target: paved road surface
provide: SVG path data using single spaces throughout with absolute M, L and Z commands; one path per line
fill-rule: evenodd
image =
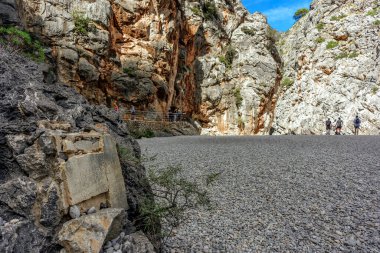
M 216 204 L 212 210 L 197 210 L 188 212 L 189 220 L 176 230 L 176 236 L 168 241 L 170 252 L 380 252 L 380 137 L 350 136 L 272 136 L 270 137 L 181 137 L 145 139 L 140 141 L 143 153 L 148 155 L 159 154 L 155 163 L 161 166 L 180 164 L 185 168 L 185 176 L 199 181 L 207 174 L 214 172 L 223 172 L 218 180 L 210 189 L 212 201 Z

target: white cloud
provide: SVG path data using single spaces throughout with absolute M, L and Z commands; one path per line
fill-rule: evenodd
M 283 21 L 287 21 L 292 18 L 294 14 L 298 9 L 308 7 L 309 5 L 309 1 L 304 1 L 300 3 L 299 3 L 289 6 L 282 6 L 267 10 L 268 11 L 263 12 L 263 14 L 267 16 L 270 21 L 274 22 Z

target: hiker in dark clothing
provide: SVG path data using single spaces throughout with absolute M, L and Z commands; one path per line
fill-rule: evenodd
M 326 135 L 330 135 L 330 133 L 332 125 L 330 118 L 328 118 L 328 119 L 325 124 L 326 124 Z
M 339 117 L 336 123 L 336 130 L 335 134 L 337 135 L 341 135 L 341 131 L 343 124 L 343 122 L 340 117 Z
M 361 121 L 358 115 L 357 115 L 354 120 L 354 127 L 355 131 L 354 134 L 357 135 L 359 134 L 359 132 Z

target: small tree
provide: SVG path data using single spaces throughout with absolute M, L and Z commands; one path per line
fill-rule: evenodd
M 293 17 L 295 21 L 297 21 L 307 14 L 309 11 L 309 9 L 305 8 L 300 8 L 302 9 L 298 9 L 295 13 Z

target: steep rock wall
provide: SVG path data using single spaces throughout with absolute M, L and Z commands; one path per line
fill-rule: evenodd
M 17 0 L 19 12 L 25 26 L 43 39 L 51 48 L 51 56 L 56 63 L 57 75 L 62 82 L 74 87 L 92 102 L 106 104 L 111 107 L 116 100 L 122 106 L 128 108 L 133 104 L 140 110 L 148 110 L 165 112 L 174 107 L 200 120 L 206 134 L 248 134 L 267 133 L 273 119 L 275 96 L 280 77 L 277 53 L 269 36 L 269 27 L 261 14 L 250 15 L 238 0 L 193 1 L 155 0 L 128 0 L 64 1 L 54 2 L 43 0 L 34 1 L 24 0 Z M 227 64 L 221 61 L 230 48 L 234 48 L 239 53 L 233 56 L 233 62 Z M 236 103 L 237 98 L 233 95 L 238 88 L 243 101 Z M 84 23 L 89 26 L 83 31 L 77 29 Z
M 362 118 L 361 134 L 380 134 L 380 39 L 379 41 L 380 27 L 376 20 L 380 20 L 379 2 L 374 0 L 341 0 L 337 1 L 325 0 L 315 0 L 311 6 L 311 11 L 299 21 L 282 38 L 280 49 L 284 64 L 284 78 L 295 82 L 281 94 L 277 106 L 275 123 L 274 127 L 277 133 L 282 134 L 290 133 L 303 134 L 323 134 L 325 129 L 324 123 L 329 116 L 334 121 L 340 116 L 345 124 L 343 132 L 350 135 L 353 131 L 353 121 L 356 114 Z

